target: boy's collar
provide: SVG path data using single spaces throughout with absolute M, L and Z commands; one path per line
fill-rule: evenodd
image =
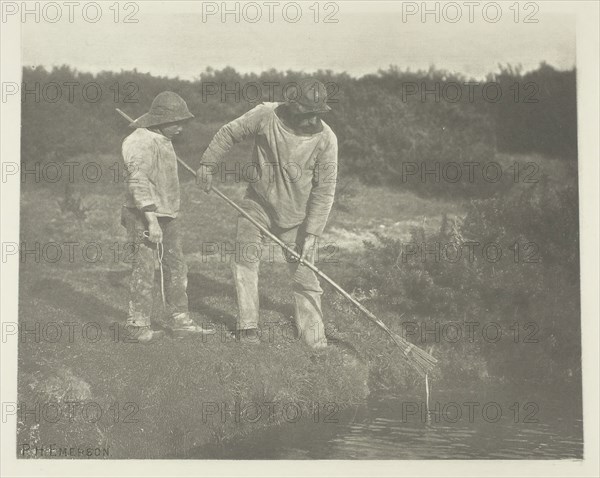
M 159 139 L 163 139 L 163 140 L 171 142 L 172 141 L 160 132 L 161 131 L 157 128 L 153 128 L 145 128 L 147 131 L 154 135 L 158 136 Z

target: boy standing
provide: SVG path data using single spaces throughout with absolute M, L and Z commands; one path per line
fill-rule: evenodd
M 123 141 L 122 153 L 127 173 L 127 200 L 122 210 L 122 224 L 127 230 L 133 249 L 133 260 L 127 325 L 139 342 L 150 342 L 163 332 L 151 330 L 155 264 L 155 256 L 158 252 L 164 275 L 164 299 L 171 318 L 171 326 L 174 331 L 182 333 L 205 333 L 204 329 L 191 320 L 188 308 L 187 285 L 187 268 L 183 255 L 181 241 L 181 232 L 178 216 L 180 205 L 180 191 L 177 170 L 177 159 L 171 140 L 182 132 L 184 122 L 194 117 L 189 111 L 185 101 L 175 93 L 166 91 L 157 95 L 148 112 L 129 125 L 137 129 Z

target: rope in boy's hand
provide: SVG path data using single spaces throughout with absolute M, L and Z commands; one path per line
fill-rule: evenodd
M 164 252 L 164 246 L 161 240 L 157 244 L 157 257 L 159 265 L 160 272 L 161 294 L 164 309 L 166 307 L 166 303 L 164 283 L 164 278 L 163 263 L 162 263 Z M 142 236 L 149 239 L 150 236 L 149 231 L 144 231 Z

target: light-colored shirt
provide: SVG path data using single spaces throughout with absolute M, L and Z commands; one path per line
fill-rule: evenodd
M 304 223 L 306 232 L 319 236 L 323 231 L 333 203 L 337 176 L 337 138 L 329 126 L 322 121 L 322 131 L 311 134 L 300 134 L 291 130 L 277 115 L 275 110 L 280 103 L 263 103 L 221 128 L 214 137 L 203 156 L 201 162 L 210 166 L 213 171 L 233 145 L 249 137 L 254 137 L 255 141 L 252 157 L 252 167 L 244 167 L 245 179 L 267 208 L 275 224 L 282 228 L 290 228 Z
M 176 155 L 171 140 L 160 134 L 144 128 L 138 128 L 123 141 L 122 148 L 122 153 L 125 165 L 125 182 L 127 186 L 127 193 L 125 206 L 136 208 L 145 211 L 154 211 L 157 216 L 172 217 L 177 217 L 180 207 L 180 191 Z

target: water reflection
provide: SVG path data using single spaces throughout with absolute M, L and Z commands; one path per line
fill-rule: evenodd
M 552 459 L 581 458 L 583 451 L 581 408 L 579 400 L 564 400 L 574 394 L 536 392 L 521 394 L 519 400 L 505 390 L 488 390 L 482 391 L 448 390 L 435 392 L 431 405 L 432 413 L 428 415 L 422 396 L 414 395 L 401 398 L 378 396 L 372 397 L 363 404 L 338 414 L 336 423 L 315 423 L 311 421 L 285 424 L 221 446 L 208 446 L 194 451 L 193 458 L 263 459 Z

